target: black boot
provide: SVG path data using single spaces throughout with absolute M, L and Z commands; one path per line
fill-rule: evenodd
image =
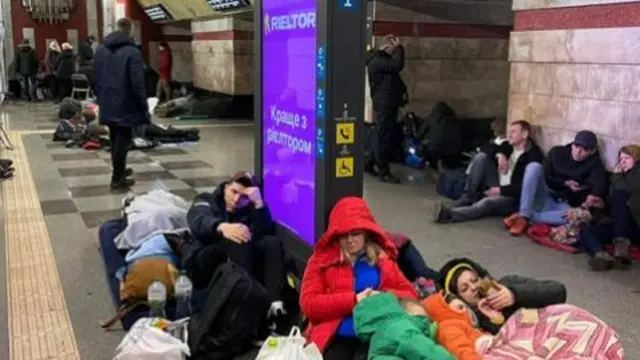
M 112 191 L 127 190 L 136 183 L 133 179 L 129 179 L 125 177 L 118 179 L 112 179 L 110 186 Z

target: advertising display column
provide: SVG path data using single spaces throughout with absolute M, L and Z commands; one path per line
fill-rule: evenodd
M 363 141 L 365 33 L 366 25 L 366 3 L 362 0 L 262 0 L 254 2 L 255 14 L 255 56 L 254 67 L 256 135 L 256 172 L 262 179 L 264 197 L 280 227 L 280 233 L 288 250 L 302 261 L 308 256 L 318 237 L 325 229 L 329 210 L 339 198 L 348 195 L 362 196 Z

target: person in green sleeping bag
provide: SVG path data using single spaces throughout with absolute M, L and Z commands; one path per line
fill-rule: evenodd
M 370 343 L 368 360 L 451 360 L 455 359 L 445 348 L 437 344 L 434 339 L 437 328 L 437 323 L 433 322 L 427 317 L 425 309 L 420 302 L 410 299 L 399 299 L 391 293 L 378 293 L 373 290 L 371 295 L 366 297 L 354 307 L 354 326 L 357 334 L 362 340 Z

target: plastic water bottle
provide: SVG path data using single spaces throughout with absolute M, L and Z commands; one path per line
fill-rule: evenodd
M 191 304 L 192 295 L 193 289 L 193 285 L 191 281 L 184 271 L 182 271 L 176 282 L 175 287 L 176 311 L 175 318 L 180 319 L 190 317 L 192 313 Z
M 148 286 L 147 300 L 150 310 L 150 317 L 155 317 L 166 318 L 166 312 L 165 310 L 167 298 L 167 290 L 165 286 L 161 281 L 157 280 L 153 280 L 149 287 Z

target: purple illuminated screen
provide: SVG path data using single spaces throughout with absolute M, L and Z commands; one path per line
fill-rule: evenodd
M 262 0 L 263 27 L 262 32 L 262 101 L 263 171 L 264 197 L 271 210 L 273 217 L 282 225 L 311 245 L 315 242 L 315 143 L 316 121 L 315 117 L 316 59 L 316 0 Z

